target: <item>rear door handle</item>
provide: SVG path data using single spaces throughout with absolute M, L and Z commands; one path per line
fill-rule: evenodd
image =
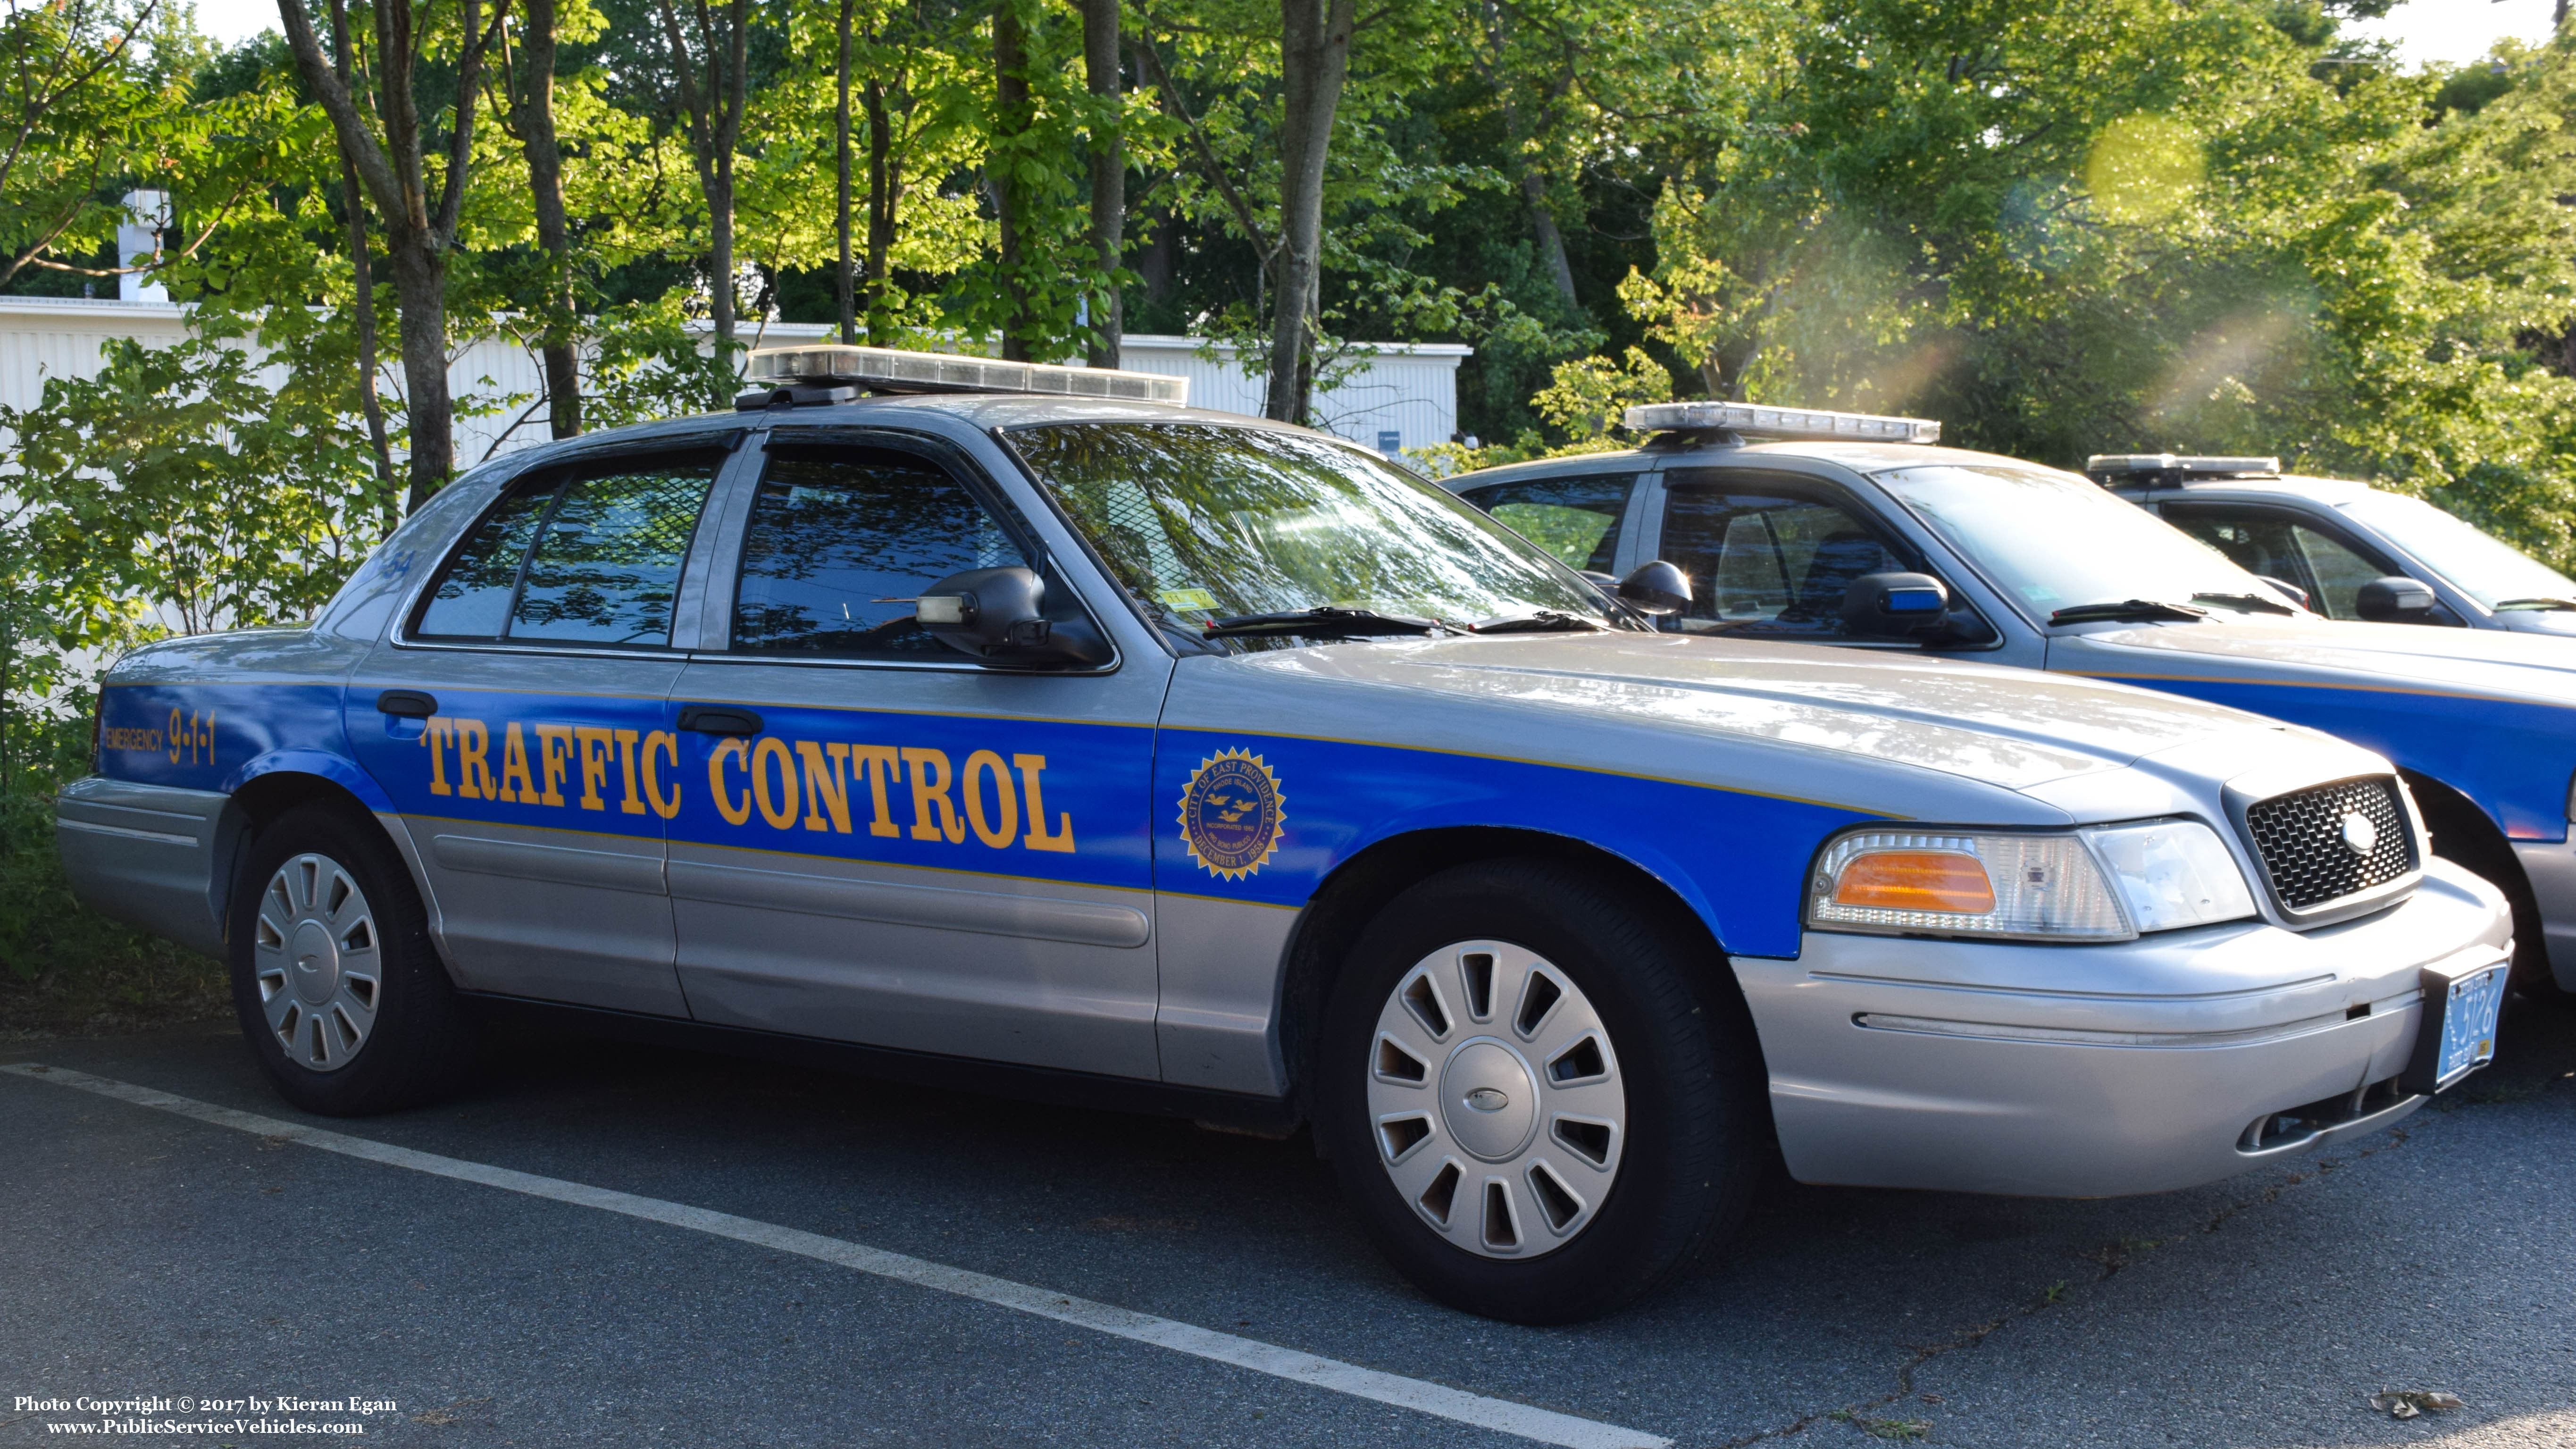
M 724 736 L 753 736 L 762 733 L 765 723 L 757 712 L 741 707 L 692 704 L 680 707 L 677 724 L 681 730 Z
M 439 713 L 435 697 L 423 691 L 404 689 L 386 689 L 377 696 L 376 705 L 379 711 L 389 716 L 426 719 Z

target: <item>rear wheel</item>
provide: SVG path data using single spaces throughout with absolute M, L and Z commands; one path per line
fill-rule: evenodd
M 1540 862 L 1491 862 L 1454 869 L 1417 886 L 1392 902 L 1363 935 L 1329 1003 L 1318 1074 L 1319 1120 L 1345 1191 L 1380 1246 L 1412 1282 L 1453 1307 L 1523 1323 L 1574 1322 L 1616 1308 L 1665 1282 L 1736 1222 L 1765 1161 L 1759 1052 L 1723 964 L 1652 899 L 1609 876 Z
M 364 1115 L 428 1101 L 453 1087 L 473 1058 L 477 1034 L 429 941 L 423 911 L 408 874 L 374 823 L 346 809 L 316 804 L 289 810 L 253 841 L 232 907 L 228 944 L 237 1017 L 262 1065 L 283 1096 L 301 1109 L 327 1115 Z

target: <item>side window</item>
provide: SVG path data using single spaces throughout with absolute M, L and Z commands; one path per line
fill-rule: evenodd
M 1626 506 L 1633 489 L 1634 475 L 1592 476 L 1505 483 L 1472 490 L 1461 496 L 1576 569 L 1605 574 L 1613 568 Z
M 2167 521 L 2218 550 L 2247 571 L 2283 581 L 2308 592 L 2310 608 L 2330 618 L 2358 620 L 2357 595 L 2362 584 L 2400 571 L 2334 537 L 2269 509 L 2232 507 L 2216 504 L 2167 505 Z
M 1714 470 L 1686 470 L 1669 474 L 1660 553 L 1690 576 L 1694 600 L 1678 621 L 1682 631 L 1792 638 L 1830 638 L 1845 635 L 1839 609 L 1851 582 L 1869 573 L 1921 570 L 1912 553 L 1822 488 L 1800 482 Z
M 731 648 L 738 653 L 848 657 L 959 657 L 915 624 L 912 600 L 942 577 L 971 568 L 1034 564 L 1027 551 L 956 478 L 926 460 L 890 452 L 782 446 L 773 448 L 749 521 L 734 611 Z
M 723 454 L 711 451 L 557 469 L 515 485 L 459 548 L 424 603 L 413 633 L 424 638 L 654 647 L 669 645 L 673 607 L 682 566 Z
M 2358 620 L 2357 594 L 2364 584 L 2399 571 L 2383 567 L 2332 536 L 2302 525 L 2291 525 L 2293 533 L 2318 585 L 2311 599 L 2312 606 L 2335 619 Z
M 2309 573 L 2289 523 L 2276 515 L 2217 507 L 2166 505 L 2163 516 L 2176 527 L 2213 548 L 2245 571 L 2278 580 L 2308 592 L 2311 604 L 2323 610 L 2314 579 Z

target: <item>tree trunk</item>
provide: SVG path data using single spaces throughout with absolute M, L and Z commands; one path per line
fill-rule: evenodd
M 856 343 L 856 302 L 853 263 L 852 212 L 851 59 L 854 0 L 841 0 L 837 13 L 836 200 L 838 255 L 836 294 L 840 340 L 845 344 Z
M 1303 425 L 1310 412 L 1319 296 L 1323 182 L 1332 125 L 1346 78 L 1355 22 L 1355 0 L 1282 0 L 1283 162 L 1280 249 L 1264 414 L 1271 419 Z
M 1014 0 L 999 0 L 993 15 L 993 56 L 995 87 L 995 119 L 992 150 L 1000 155 L 1000 166 L 987 165 L 987 179 L 997 216 L 1000 282 L 1004 293 L 1004 320 L 999 341 L 1002 358 L 1020 362 L 1028 359 L 1028 306 L 1024 273 L 1023 205 L 1014 172 L 1019 151 L 1011 143 L 1027 130 L 1031 117 L 1024 27 Z
M 408 510 L 416 510 L 453 470 L 452 403 L 448 383 L 444 313 L 445 254 L 395 230 L 388 240 L 399 318 L 399 339 L 405 375 L 408 414 L 411 420 Z M 435 426 L 422 426 L 423 419 L 434 420 Z
M 711 323 L 719 353 L 731 355 L 736 336 L 734 177 L 734 156 L 747 94 L 747 0 L 731 0 L 720 27 L 704 0 L 696 8 L 698 38 L 706 56 L 703 86 L 672 0 L 661 0 L 659 7 L 673 64 L 673 75 L 687 119 L 696 167 L 710 214 Z
M 561 440 L 582 432 L 581 403 L 570 279 L 569 234 L 561 181 L 561 156 L 551 108 L 556 56 L 555 0 L 525 0 L 527 23 L 525 54 L 526 81 L 519 95 L 519 127 L 529 168 L 540 249 L 546 260 L 549 279 L 548 311 L 541 343 L 551 436 Z
M 893 156 L 890 112 L 883 84 L 871 78 L 862 89 L 868 125 L 868 171 L 866 292 L 864 305 L 870 342 L 881 344 L 892 331 L 891 309 L 888 297 L 890 252 L 895 240 L 896 209 L 901 195 L 901 167 Z
M 375 309 L 364 194 L 354 164 L 343 154 L 342 169 L 353 288 L 353 309 L 358 355 L 358 390 L 384 505 L 390 512 L 397 496 L 387 425 L 378 389 L 380 334 Z M 345 89 L 352 73 L 352 51 L 344 0 L 332 0 L 334 71 Z
M 1547 205 L 1545 181 L 1534 168 L 1523 166 L 1518 183 L 1530 213 L 1535 237 L 1557 291 L 1570 307 L 1580 307 L 1562 232 Z
M 427 190 L 423 132 L 416 91 L 420 33 L 412 0 L 380 0 L 372 7 L 377 51 L 370 71 L 377 90 L 364 107 L 338 70 L 326 59 L 304 0 L 279 0 L 280 17 L 299 73 L 330 119 L 340 156 L 382 214 L 396 293 L 400 342 L 405 371 L 410 442 L 408 508 L 416 509 L 454 469 L 453 420 L 447 381 L 443 286 L 447 250 L 454 243 L 470 171 L 475 108 L 483 60 L 500 31 L 508 0 L 498 0 L 487 27 L 480 0 L 462 0 L 457 13 L 462 40 L 446 80 L 454 99 L 440 193 L 434 204 Z M 373 126 L 381 117 L 381 143 Z
M 1122 125 L 1116 114 L 1121 95 L 1120 0 L 1081 0 L 1086 77 L 1089 90 L 1104 119 L 1098 122 L 1092 140 L 1090 214 L 1091 239 L 1101 283 L 1095 297 L 1086 360 L 1094 367 L 1121 367 L 1123 320 L 1121 289 L 1114 275 L 1122 264 L 1125 166 Z

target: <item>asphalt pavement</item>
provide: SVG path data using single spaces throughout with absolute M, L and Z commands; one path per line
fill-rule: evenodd
M 1666 1294 L 1603 1322 L 1545 1330 L 1497 1324 L 1442 1309 L 1395 1277 L 1353 1230 L 1311 1145 L 574 1037 L 511 1037 L 467 1096 L 431 1109 L 353 1122 L 302 1117 L 273 1096 L 232 1030 L 200 1026 L 129 1038 L 0 1042 L 0 1223 L 0 1445 L 63 1443 L 57 1422 L 214 1423 L 206 1433 L 117 1435 L 124 1443 L 272 1443 L 242 1424 L 358 1425 L 365 1443 L 401 1445 L 1515 1445 L 1570 1431 L 1602 1442 L 2168 1446 L 2576 1445 L 2576 1015 L 2515 1003 L 2504 1024 L 2505 1060 L 2398 1130 L 2190 1193 L 2088 1203 L 1770 1185 L 1734 1247 Z M 2465 1407 L 2400 1423 L 2366 1404 L 2379 1389 L 2446 1390 Z M 43 1408 L 87 1397 L 144 1405 L 108 1414 Z

